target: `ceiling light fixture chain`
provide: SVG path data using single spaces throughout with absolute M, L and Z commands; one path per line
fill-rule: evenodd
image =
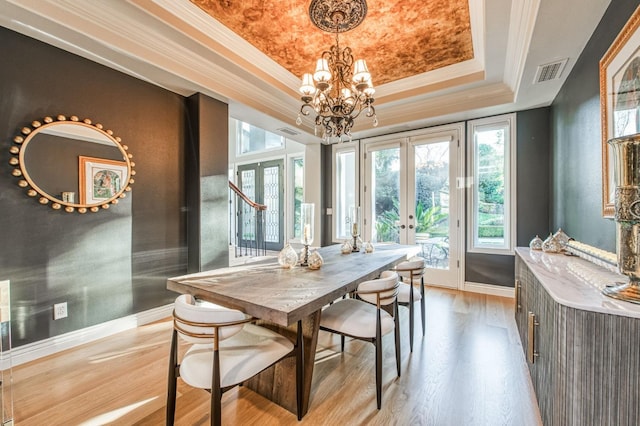
M 365 0 L 349 0 L 345 1 L 327 0 L 312 0 L 309 13 L 312 21 L 318 28 L 335 33 L 336 43 L 323 53 L 317 62 L 315 74 L 304 74 L 300 88 L 302 105 L 296 122 L 299 126 L 302 122 L 301 115 L 309 116 L 311 111 L 315 112 L 315 132 L 322 131 L 323 142 L 328 143 L 335 139 L 341 142 L 344 135 L 351 141 L 351 131 L 355 120 L 364 110 L 367 117 L 373 117 L 373 127 L 377 126 L 378 122 L 373 104 L 375 91 L 365 61 L 361 59 L 355 61 L 350 47 L 340 48 L 339 33 L 353 29 L 363 21 L 366 14 L 367 8 Z

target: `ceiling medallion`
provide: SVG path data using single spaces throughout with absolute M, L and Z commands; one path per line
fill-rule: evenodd
M 312 0 L 309 9 L 309 15 L 312 23 L 322 30 L 327 32 L 338 33 L 346 32 L 355 28 L 364 20 L 367 12 L 367 5 L 365 0 L 353 0 L 349 1 L 333 0 Z
M 311 111 L 315 112 L 315 132 L 321 131 L 323 142 L 341 141 L 344 135 L 351 141 L 351 129 L 355 120 L 363 111 L 367 117 L 373 117 L 373 127 L 377 126 L 378 122 L 373 104 L 375 91 L 364 59 L 354 60 L 351 47 L 340 48 L 338 34 L 353 29 L 363 21 L 367 11 L 366 0 L 348 0 L 344 1 L 328 0 L 312 0 L 309 11 L 311 21 L 319 28 L 325 31 L 335 33 L 336 43 L 328 50 L 323 52 L 317 62 L 315 73 L 304 73 L 300 89 L 302 105 L 296 122 L 299 126 L 302 122 L 301 115 L 308 116 Z

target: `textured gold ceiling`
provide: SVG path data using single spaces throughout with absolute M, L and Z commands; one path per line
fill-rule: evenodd
M 340 35 L 340 45 L 352 47 L 355 59 L 362 58 L 366 60 L 376 86 L 474 58 L 473 52 L 468 0 L 379 0 L 368 2 L 368 13 L 363 23 L 353 30 Z M 335 35 L 321 31 L 311 23 L 308 14 L 309 1 L 282 0 L 263 1 L 253 0 L 190 0 L 228 28 L 246 40 L 296 76 L 301 77 L 303 73 L 313 71 L 316 59 L 335 42 Z

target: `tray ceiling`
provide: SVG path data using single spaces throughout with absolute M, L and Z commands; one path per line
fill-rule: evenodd
M 312 120 L 307 117 L 301 126 L 294 124 L 301 104 L 298 90 L 302 73 L 313 71 L 316 58 L 333 44 L 335 38 L 312 26 L 308 14 L 309 1 L 279 0 L 116 0 L 104 1 L 68 0 L 0 0 L 0 25 L 11 29 L 185 96 L 198 92 L 228 103 L 231 116 L 305 143 L 317 143 L 320 139 L 314 135 Z M 351 46 L 356 58 L 366 59 L 376 87 L 376 109 L 380 125 L 373 129 L 369 120 L 357 119 L 353 138 L 381 135 L 451 122 L 550 105 L 610 3 L 606 0 L 378 0 L 368 2 L 368 14 L 359 27 L 340 36 L 340 44 Z M 540 83 L 535 80 L 538 66 L 558 62 L 567 63 L 555 79 Z
M 468 0 L 381 0 L 370 3 L 364 22 L 351 31 L 340 34 L 340 45 L 351 47 L 355 58 L 365 59 L 374 79 L 374 84 L 380 85 L 473 59 L 473 50 L 469 4 Z M 189 0 L 201 9 L 296 76 L 301 77 L 303 73 L 313 71 L 315 60 L 334 43 L 335 35 L 321 30 L 310 21 L 308 12 L 309 2 L 282 0 L 245 2 L 225 0 Z

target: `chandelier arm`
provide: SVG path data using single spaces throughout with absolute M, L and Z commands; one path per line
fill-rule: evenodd
M 366 117 L 372 117 L 376 115 L 375 108 L 373 105 L 368 105 L 367 110 Z
M 357 112 L 354 114 L 349 114 L 353 120 L 359 117 L 362 112 L 362 111 L 366 111 L 365 116 L 369 117 L 373 117 L 376 113 L 375 109 L 371 106 L 360 105 Z
M 301 106 L 299 113 L 307 117 L 310 113 L 310 111 L 308 109 L 315 110 L 311 104 L 307 103 L 306 103 Z M 309 108 L 307 109 L 305 108 Z

